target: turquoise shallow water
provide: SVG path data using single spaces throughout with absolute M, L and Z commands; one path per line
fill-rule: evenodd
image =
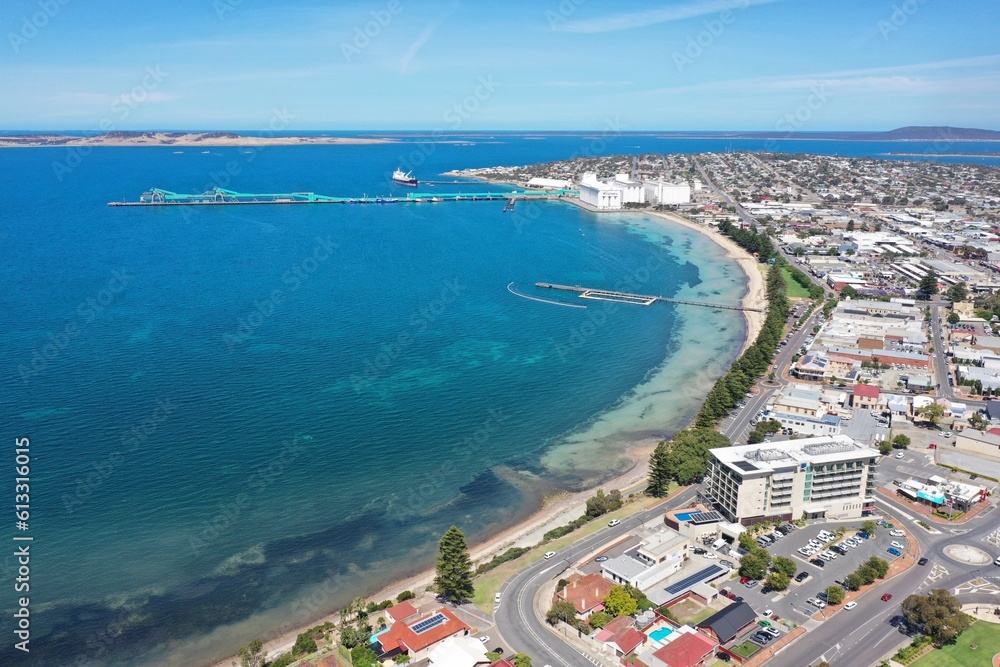
M 33 650 L 29 660 L 4 648 L 3 664 L 135 664 L 190 664 L 224 656 L 256 634 L 298 625 L 398 576 L 430 565 L 438 535 L 455 522 L 475 541 L 527 514 L 547 491 L 584 486 L 624 465 L 629 443 L 665 436 L 691 419 L 703 392 L 737 352 L 745 328 L 739 313 L 663 305 L 646 308 L 593 302 L 582 310 L 520 298 L 506 288 L 543 299 L 580 302 L 569 295 L 535 289 L 534 281 L 574 283 L 735 302 L 745 290 L 742 274 L 717 246 L 697 233 L 640 215 L 593 216 L 567 204 L 534 204 L 505 215 L 500 203 L 468 203 L 419 207 L 248 207 L 211 209 L 108 209 L 103 203 L 156 186 L 195 191 L 233 159 L 242 165 L 240 190 L 303 190 L 351 194 L 384 192 L 399 147 L 276 148 L 249 161 L 238 149 L 209 152 L 132 149 L 96 151 L 60 183 L 54 177 L 50 149 L 3 151 L 0 184 L 9 196 L 0 218 L 0 235 L 9 266 L 0 300 L 0 339 L 5 367 L 0 393 L 6 437 L 29 436 L 32 442 Z M 438 172 L 469 159 L 455 147 L 440 148 Z

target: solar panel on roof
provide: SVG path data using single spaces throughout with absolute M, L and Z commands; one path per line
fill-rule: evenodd
M 689 520 L 693 524 L 698 525 L 722 521 L 723 517 L 718 511 L 709 511 L 707 512 L 701 512 L 696 514 L 692 514 Z
M 713 564 L 696 573 L 670 585 L 663 590 L 671 595 L 675 595 L 684 591 L 696 584 L 713 578 L 727 571 L 727 569 L 717 565 Z
M 744 460 L 735 461 L 734 465 L 745 471 L 751 471 L 758 470 L 756 466 L 749 462 Z
M 415 634 L 420 634 L 441 625 L 447 620 L 446 616 L 440 613 L 437 613 L 432 616 L 417 623 L 410 627 Z

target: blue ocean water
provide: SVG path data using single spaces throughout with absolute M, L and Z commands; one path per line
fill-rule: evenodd
M 467 144 L 429 143 L 414 137 L 401 144 L 240 149 L 103 148 L 84 153 L 55 148 L 0 150 L 0 243 L 5 261 L 0 321 L 4 365 L 0 393 L 5 438 L 31 437 L 32 651 L 29 658 L 3 645 L 2 664 L 193 664 L 224 657 L 253 636 L 292 627 L 338 608 L 355 596 L 431 564 L 438 536 L 454 522 L 479 539 L 527 514 L 548 491 L 585 486 L 625 465 L 629 443 L 666 436 L 691 418 L 705 389 L 737 353 L 745 325 L 736 312 L 664 305 L 573 308 L 520 298 L 513 292 L 568 303 L 578 300 L 532 287 L 535 281 L 615 287 L 734 303 L 745 290 L 741 272 L 716 245 L 696 232 L 637 215 L 595 216 L 563 203 L 519 204 L 512 215 L 498 202 L 373 206 L 325 206 L 111 209 L 106 201 L 135 198 L 150 186 L 197 193 L 215 184 L 255 192 L 309 191 L 352 196 L 396 192 L 387 177 L 398 164 L 411 164 L 423 180 L 452 168 L 537 162 L 595 149 L 640 152 L 634 138 L 500 136 Z M 5 636 L 10 636 L 13 597 L 0 598 Z M 8 555 L 0 561 L 0 578 L 13 580 L 17 563 Z M 711 150 L 712 139 L 671 149 Z M 473 191 L 483 186 L 441 184 L 437 189 Z

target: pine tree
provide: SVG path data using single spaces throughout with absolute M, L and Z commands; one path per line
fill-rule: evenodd
M 668 459 L 670 448 L 667 442 L 663 441 L 659 443 L 650 457 L 648 486 L 646 492 L 650 495 L 656 497 L 663 497 L 667 495 L 671 478 L 671 472 L 669 466 Z
M 441 597 L 454 602 L 463 602 L 471 599 L 474 592 L 474 588 L 472 580 L 472 566 L 465 535 L 455 526 L 451 526 L 442 538 L 439 544 L 439 554 L 436 565 L 436 575 L 434 583 L 438 593 Z
M 928 272 L 921 278 L 918 289 L 921 294 L 926 298 L 928 298 L 939 291 L 937 279 L 937 275 L 932 270 L 928 270 Z

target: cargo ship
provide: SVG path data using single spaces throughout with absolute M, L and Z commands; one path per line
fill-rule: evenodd
M 412 172 L 408 172 L 404 173 L 401 169 L 396 169 L 393 174 L 392 179 L 395 183 L 406 186 L 415 187 L 418 185 L 418 180 L 412 176 Z

